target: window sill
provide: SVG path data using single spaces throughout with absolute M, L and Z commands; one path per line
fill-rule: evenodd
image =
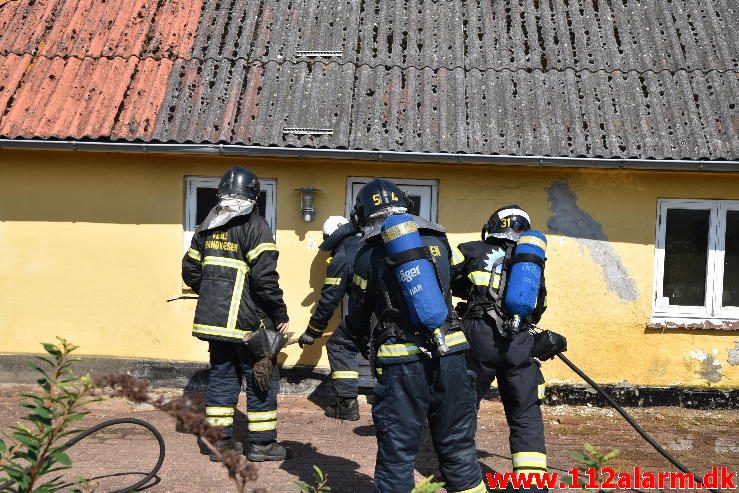
M 692 318 L 680 317 L 654 316 L 646 323 L 646 329 L 655 330 L 686 329 L 699 330 L 735 330 L 739 331 L 739 320 L 733 319 L 712 318 L 708 319 L 696 317 Z

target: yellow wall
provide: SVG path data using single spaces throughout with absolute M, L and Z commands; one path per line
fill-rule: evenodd
M 277 242 L 281 252 L 279 267 L 293 329 L 298 335 L 305 326 L 323 281 L 324 257 L 315 247 L 321 240 L 320 225 L 328 215 L 343 214 L 347 176 L 388 176 L 439 180 L 439 222 L 449 228 L 452 243 L 478 239 L 480 226 L 496 207 L 517 201 L 531 213 L 534 227 L 549 234 L 547 277 L 549 308 L 541 323 L 568 336 L 570 357 L 597 381 L 660 385 L 710 385 L 702 375 L 705 365 L 694 356 L 702 351 L 720 364 L 721 380 L 712 386 L 736 387 L 739 368 L 726 362 L 739 337 L 733 332 L 676 330 L 652 331 L 644 329 L 651 313 L 656 206 L 658 197 L 739 199 L 739 177 L 732 174 L 642 172 L 353 162 L 95 153 L 0 151 L 0 353 L 37 353 L 40 343 L 62 335 L 80 346 L 81 354 L 184 360 L 206 360 L 206 345 L 189 335 L 195 301 L 165 301 L 181 294 L 180 261 L 183 251 L 184 177 L 189 175 L 218 176 L 235 163 L 243 164 L 264 178 L 277 178 Z M 549 193 L 573 191 L 577 208 L 589 215 L 609 241 L 611 260 L 624 266 L 639 294 L 632 302 L 620 298 L 590 251 L 592 239 L 553 233 L 547 225 L 552 214 Z M 298 194 L 292 190 L 302 186 L 317 186 L 325 190 L 315 199 L 319 216 L 308 224 L 300 218 Z M 303 353 L 295 345 L 287 350 L 286 364 L 326 365 L 325 352 L 317 345 Z M 560 362 L 546 362 L 544 368 L 548 381 L 578 381 Z

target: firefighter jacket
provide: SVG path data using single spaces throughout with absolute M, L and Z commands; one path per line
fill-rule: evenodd
M 185 283 L 199 294 L 192 334 L 200 339 L 241 342 L 247 333 L 257 330 L 263 325 L 269 329 L 288 320 L 286 306 L 283 300 L 283 292 L 278 283 L 279 276 L 276 270 L 278 252 L 269 226 L 261 216 L 254 213 L 234 218 L 224 225 L 213 229 L 195 232 L 191 245 L 182 262 L 182 276 Z
M 492 303 L 488 295 L 489 286 L 495 290 L 499 290 L 504 266 L 503 261 L 508 248 L 516 243 L 491 237 L 484 241 L 474 241 L 460 244 L 458 248 L 454 249 L 452 256 L 452 291 L 454 295 L 468 301 L 469 307 L 465 318 L 482 318 L 482 307 Z M 531 315 L 531 322 L 537 324 L 546 308 L 546 289 L 542 272 L 542 283 L 539 291 L 537 306 Z
M 370 339 L 377 365 L 415 361 L 426 357 L 422 348 L 428 349 L 428 329 L 412 326 L 408 316 L 408 310 L 394 270 L 386 263 L 386 252 L 378 228 L 365 236 L 354 263 L 352 282 L 350 287 L 348 331 L 357 340 Z M 446 295 L 450 321 L 454 315 L 451 306 L 451 294 L 449 290 L 451 250 L 443 227 L 414 216 L 424 244 L 435 258 L 442 292 Z M 465 350 L 469 347 L 466 338 L 456 325 L 449 328 L 445 338 L 451 354 Z M 389 321 L 397 330 L 387 330 L 387 308 L 398 310 L 399 317 Z M 377 326 L 371 327 L 370 320 L 373 314 L 380 322 Z
M 334 312 L 346 293 L 348 284 L 351 280 L 353 266 L 361 237 L 354 235 L 347 237 L 339 243 L 328 260 L 326 277 L 315 312 L 309 320 L 307 332 L 311 337 L 317 338 L 321 336 Z

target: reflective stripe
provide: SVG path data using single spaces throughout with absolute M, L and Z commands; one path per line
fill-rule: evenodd
M 541 475 L 547 472 L 545 470 L 533 469 L 529 469 L 523 468 L 525 469 L 520 469 L 515 471 L 516 474 L 523 474 L 527 475 L 530 474 Z
M 413 343 L 402 343 L 398 344 L 383 344 L 378 351 L 378 357 L 399 357 L 420 354 L 421 350 Z M 460 331 L 446 336 L 445 341 L 448 346 L 454 346 L 466 343 L 467 340 L 464 334 Z
M 382 375 L 382 369 L 381 367 L 377 367 L 375 370 L 378 375 Z
M 327 277 L 324 284 L 327 285 L 340 285 L 340 284 L 342 280 L 341 278 L 331 278 Z
M 246 255 L 247 260 L 251 263 L 262 253 L 265 251 L 278 251 L 277 247 L 275 243 L 262 243 L 253 249 L 249 251 Z
M 384 231 L 382 231 L 381 235 L 384 243 L 387 243 L 401 236 L 418 231 L 416 223 L 412 221 L 408 221 L 403 223 L 398 224 Z
M 452 266 L 455 266 L 463 262 L 465 257 L 461 251 L 458 247 L 454 246 L 453 248 L 452 246 L 452 257 L 451 262 Z
M 229 426 L 233 425 L 233 417 L 206 417 L 206 423 L 211 426 Z
M 382 345 L 378 351 L 378 357 L 394 357 L 407 356 L 421 353 L 420 349 L 414 344 L 410 343 L 404 343 L 402 344 L 386 344 Z
M 315 327 L 310 321 L 308 324 L 308 328 L 320 333 L 322 333 L 325 329 L 324 327 L 323 329 L 321 328 Z
M 519 245 L 526 244 L 530 244 L 540 248 L 546 252 L 547 245 L 546 241 L 536 236 L 531 235 L 531 236 L 526 235 L 520 237 L 517 243 Z
M 219 266 L 233 268 L 238 270 L 236 271 L 243 271 L 244 273 L 248 271 L 248 267 L 246 262 L 240 260 L 227 257 L 206 256 L 203 262 L 203 265 L 215 265 Z
M 332 262 L 333 257 L 328 257 L 326 260 L 326 264 L 330 264 L 331 260 Z
M 201 261 L 202 257 L 200 253 L 196 250 L 192 248 L 189 248 L 187 254 L 192 258 L 198 261 Z
M 233 416 L 235 411 L 233 407 L 206 407 L 206 416 Z
M 530 224 L 530 218 L 528 214 L 524 210 L 517 208 L 512 208 L 510 209 L 505 209 L 499 212 L 498 212 L 497 216 L 501 219 L 506 218 L 504 217 L 510 216 L 517 215 L 525 217 Z
M 520 452 L 512 454 L 513 472 L 521 472 L 521 470 L 529 470 L 532 472 L 547 472 L 547 461 L 546 454 L 535 452 Z
M 248 431 L 256 432 L 263 431 L 267 431 L 276 430 L 277 425 L 277 421 L 270 421 L 268 422 L 249 422 L 247 428 L 248 426 Z
M 263 421 L 276 420 L 277 416 L 277 410 L 271 410 L 273 411 L 255 412 L 247 412 L 247 420 L 251 422 L 256 421 Z
M 364 290 L 366 290 L 367 286 L 367 280 L 361 277 L 354 273 L 353 277 L 352 282 L 359 287 Z
M 467 277 L 471 281 L 473 285 L 480 286 L 488 286 L 490 283 L 491 273 L 483 271 L 474 271 L 469 273 Z M 493 280 L 492 287 L 495 288 L 499 287 L 501 277 L 499 273 L 495 273 Z
M 249 333 L 253 331 L 246 331 L 238 329 L 232 329 L 221 327 L 199 324 L 193 324 L 193 334 L 198 334 L 219 336 L 233 338 L 241 340 Z
M 539 384 L 537 388 L 538 399 L 542 401 L 545 397 L 545 384 Z
M 239 270 L 238 269 L 232 296 L 227 324 L 227 329 L 235 329 L 237 322 L 239 310 L 246 279 L 245 271 Z
M 453 492 L 454 493 L 487 493 L 487 490 L 485 486 L 484 481 L 481 481 L 481 483 L 469 489 Z
M 336 371 L 332 372 L 332 379 L 358 379 L 359 375 L 358 371 Z

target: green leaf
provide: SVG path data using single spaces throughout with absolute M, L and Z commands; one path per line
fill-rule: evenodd
M 38 439 L 29 433 L 25 433 L 17 432 L 12 435 L 12 437 L 30 449 L 35 450 L 39 450 L 40 443 Z
M 315 475 L 318 481 L 323 481 L 325 477 L 324 474 L 324 472 L 316 465 L 314 465 L 312 466 L 315 472 Z
M 56 461 L 64 465 L 65 466 L 69 466 L 73 463 L 72 462 L 68 455 L 65 453 L 61 451 L 56 451 L 51 454 L 51 457 Z
M 294 483 L 295 485 L 300 491 L 305 492 L 309 492 L 310 488 L 308 484 L 302 481 L 295 481 Z
M 3 452 L 4 452 L 8 449 L 7 448 L 6 444 L 4 440 L 0 439 L 0 453 Z
M 42 343 L 42 345 L 47 352 L 48 353 L 56 357 L 61 357 L 62 353 L 61 349 L 55 345 L 50 343 Z
M 579 462 L 584 462 L 588 459 L 585 455 L 580 452 L 576 451 L 570 451 L 569 454 L 571 457 Z
M 604 456 L 604 462 L 614 458 L 620 455 L 621 452 L 620 449 L 613 449 Z

